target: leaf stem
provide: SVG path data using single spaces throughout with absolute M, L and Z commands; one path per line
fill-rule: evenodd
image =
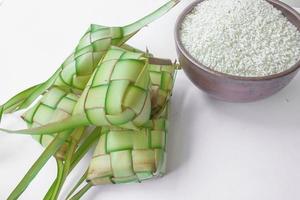
M 87 184 L 76 194 L 71 198 L 69 199 L 72 200 L 78 200 L 90 189 L 93 185 L 90 183 Z
M 84 139 L 84 140 L 82 144 L 80 146 L 75 153 L 73 151 L 73 154 L 71 164 L 67 175 L 69 175 L 78 163 L 88 151 L 91 147 L 97 140 L 97 139 L 100 135 L 101 131 L 101 128 L 99 127 L 95 129 Z M 59 164 L 58 166 L 58 170 L 61 172 L 57 174 L 57 177 L 51 186 L 46 195 L 44 198 L 44 200 L 50 200 L 50 199 L 54 193 L 54 189 L 58 183 L 58 178 L 61 176 L 58 174 L 63 173 L 63 167 L 59 167 Z M 70 197 L 73 193 L 74 191 L 71 192 L 68 197 Z M 80 182 L 80 185 L 85 179 L 85 175 L 83 178 L 83 181 Z M 77 188 L 76 186 L 75 191 Z
M 18 199 L 21 194 L 25 191 L 28 186 L 35 177 L 46 163 L 57 151 L 64 143 L 65 141 L 72 132 L 72 130 L 69 130 L 57 135 L 55 138 L 50 144 L 44 151 L 38 159 L 29 170 L 21 181 L 14 190 L 13 190 L 8 198 L 8 200 L 14 200 Z
M 78 188 L 86 179 L 88 171 L 87 169 L 86 171 L 76 184 L 72 189 L 67 196 L 66 200 L 67 199 L 69 199 Z
M 129 35 L 136 32 L 148 24 L 152 22 L 165 14 L 177 4 L 180 0 L 172 0 L 168 2 L 167 3 L 156 10 L 148 15 L 137 21 L 124 27 L 123 32 L 124 30 L 124 35 Z
M 27 108 L 33 102 L 42 94 L 53 85 L 60 73 L 62 69 L 62 65 L 48 80 L 42 83 L 38 84 L 23 91 L 11 98 L 5 103 L 0 107 L 0 123 L 3 114 L 9 112 L 11 112 Z
M 50 200 L 52 196 L 55 189 L 56 184 L 60 176 L 61 177 L 63 173 L 63 161 L 61 160 L 56 159 L 57 165 L 57 174 L 56 178 L 48 191 L 45 196 L 43 200 Z
M 101 128 L 99 127 L 98 127 L 93 131 L 88 136 L 83 142 L 77 150 L 74 155 L 72 160 L 71 169 L 73 169 L 78 163 L 82 158 L 89 150 L 94 143 L 96 143 L 96 142 L 99 137 L 101 132 Z
M 22 134 L 29 135 L 40 135 L 47 134 L 49 135 L 58 133 L 66 130 L 73 129 L 77 128 L 81 126 L 85 126 L 88 125 L 89 122 L 88 121 L 84 115 L 75 115 L 71 117 L 57 122 L 51 123 L 47 125 L 38 127 L 36 128 L 32 128 L 20 130 L 11 130 L 0 128 L 0 132 L 1 131 L 8 133 Z
M 55 184 L 56 185 L 54 190 L 53 191 L 52 195 L 51 200 L 56 200 L 58 197 L 62 187 L 69 173 L 71 163 L 73 154 L 76 148 L 77 144 L 78 143 L 73 140 L 72 140 L 69 148 L 67 152 L 66 158 L 63 165 L 63 171 L 61 175 L 57 177 L 57 180 Z
M 26 98 L 31 94 L 33 94 L 31 93 L 43 84 L 38 84 L 23 91 L 16 95 L 10 99 L 5 103 L 2 106 L 1 104 L 0 115 L 0 123 L 3 114 L 9 112 L 14 111 L 24 100 Z
M 88 135 L 88 136 L 81 145 L 76 152 L 73 158 L 72 167 L 71 165 L 71 170 L 73 169 L 91 147 L 97 140 L 101 133 L 101 128 L 99 127 L 97 127 L 93 132 Z M 79 186 L 83 183 L 87 176 L 88 170 L 86 170 L 86 171 L 77 183 L 68 194 L 67 199 L 76 191 Z

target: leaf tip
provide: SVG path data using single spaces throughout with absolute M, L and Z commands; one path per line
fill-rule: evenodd
M 4 110 L 4 106 L 0 106 L 0 124 L 1 122 L 2 117 Z

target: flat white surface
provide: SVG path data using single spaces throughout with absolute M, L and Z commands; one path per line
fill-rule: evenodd
M 282 0 L 282 2 L 285 2 L 287 4 L 292 5 L 290 6 L 300 7 L 300 1 L 298 0 Z
M 220 102 L 209 98 L 190 83 L 183 72 L 179 72 L 173 96 L 168 145 L 168 175 L 161 179 L 138 184 L 101 186 L 93 188 L 83 199 L 94 200 L 132 200 L 136 199 L 149 200 L 200 200 L 300 200 L 300 75 L 289 86 L 275 96 L 259 102 L 244 104 L 236 104 Z M 90 23 L 109 25 L 122 25 L 132 21 L 151 11 L 166 1 L 162 0 L 143 1 L 137 0 L 120 1 L 116 0 L 53 0 L 49 1 L 29 0 L 6 0 L 0 8 L 0 103 L 22 89 L 44 80 L 49 77 L 71 51 Z M 0 139 L 0 200 L 5 199 L 44 149 L 28 136 L 1 134 Z M 191 0 L 185 0 L 165 17 L 148 26 L 129 42 L 140 48 L 148 47 L 154 54 L 175 59 L 176 55 L 173 39 L 173 29 L 176 18 L 184 7 L 191 3 Z M 20 199 L 27 200 L 39 200 L 47 190 L 56 173 L 54 160 L 51 160 L 36 178 Z M 25 127 L 18 118 L 18 114 L 4 118 L 5 127 L 14 129 Z M 65 191 L 77 180 L 83 167 L 89 162 L 87 158 L 81 167 L 77 168 L 68 181 Z

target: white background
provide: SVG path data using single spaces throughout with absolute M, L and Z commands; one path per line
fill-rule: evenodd
M 299 7 L 300 7 L 300 1 L 298 0 L 281 0 L 284 2 L 292 6 Z
M 168 175 L 161 179 L 146 182 L 142 184 L 97 186 L 82 199 L 121 200 L 183 200 L 296 200 L 300 198 L 300 75 L 284 90 L 272 97 L 255 103 L 241 104 L 224 103 L 211 99 L 192 85 L 183 72 L 179 72 L 172 100 L 168 153 Z M 21 90 L 44 80 L 50 76 L 72 50 L 90 23 L 109 25 L 123 25 L 139 18 L 166 2 L 165 0 L 122 0 L 53 0 L 49 1 L 31 0 L 6 0 L 0 8 L 0 100 L 1 104 L 9 97 Z M 5 199 L 44 149 L 29 136 L 1 134 L 0 139 L 0 200 Z M 147 46 L 155 55 L 175 59 L 176 55 L 173 37 L 173 29 L 175 20 L 179 14 L 192 0 L 185 0 L 167 15 L 146 28 L 129 42 L 135 46 L 143 49 Z M 52 159 L 36 178 L 20 199 L 29 200 L 41 200 L 55 175 L 55 163 Z M 4 118 L 5 127 L 16 129 L 24 126 L 16 115 Z M 77 180 L 83 167 L 79 167 L 67 182 L 65 192 Z M 85 159 L 83 166 L 88 164 L 88 159 Z

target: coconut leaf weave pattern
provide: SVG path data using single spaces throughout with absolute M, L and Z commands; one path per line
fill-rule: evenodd
M 126 36 L 123 35 L 122 27 L 107 27 L 99 25 L 92 24 L 82 38 L 74 51 L 66 60 L 62 65 L 62 70 L 59 76 L 54 85 L 61 87 L 68 88 L 77 91 L 83 90 L 99 62 L 111 45 L 119 46 L 129 39 L 133 34 Z
M 91 182 L 93 185 L 97 185 L 113 183 L 117 183 L 140 182 L 154 177 L 163 175 L 165 173 L 166 155 L 166 145 L 167 123 L 166 111 L 163 115 L 158 119 L 151 120 L 148 124 L 150 128 L 144 128 L 139 131 L 121 130 L 108 129 L 103 131 L 90 164 L 88 172 L 87 181 Z
M 160 115 L 144 124 L 142 129 L 138 131 L 126 130 L 125 129 L 119 130 L 113 127 L 103 130 L 99 141 L 90 164 L 87 177 L 87 181 L 92 183 L 94 185 L 117 183 L 140 182 L 154 177 L 163 175 L 165 173 L 166 157 L 167 114 L 168 110 L 166 106 L 171 95 L 173 86 L 174 78 L 175 66 L 171 61 L 162 59 L 154 59 L 149 59 L 149 71 L 151 82 L 151 101 L 154 106 L 153 112 L 160 113 Z
M 30 128 L 42 126 L 52 122 L 62 120 L 71 116 L 74 108 L 79 97 L 74 94 L 66 92 L 56 87 L 53 87 L 47 92 L 43 96 L 40 101 L 26 112 L 24 113 L 23 118 L 24 120 Z M 56 135 L 57 134 L 51 135 L 43 134 L 45 135 L 36 135 L 32 137 L 37 140 L 42 146 L 46 147 L 52 142 Z M 66 150 L 66 143 L 60 150 L 57 154 L 58 157 L 63 158 Z
M 149 120 L 151 111 L 150 90 L 150 79 L 147 60 L 142 53 L 135 53 L 116 47 L 112 47 L 101 61 L 96 69 L 80 99 L 75 112 L 84 113 L 90 124 L 98 126 L 105 126 L 110 127 L 114 126 L 123 128 L 136 129 Z
M 176 65 L 171 62 L 170 60 L 151 57 L 149 59 L 149 70 L 151 82 L 151 110 L 152 108 L 151 116 L 154 117 L 158 115 L 163 111 L 167 104 L 171 96 L 174 83 L 174 78 L 176 69 Z

